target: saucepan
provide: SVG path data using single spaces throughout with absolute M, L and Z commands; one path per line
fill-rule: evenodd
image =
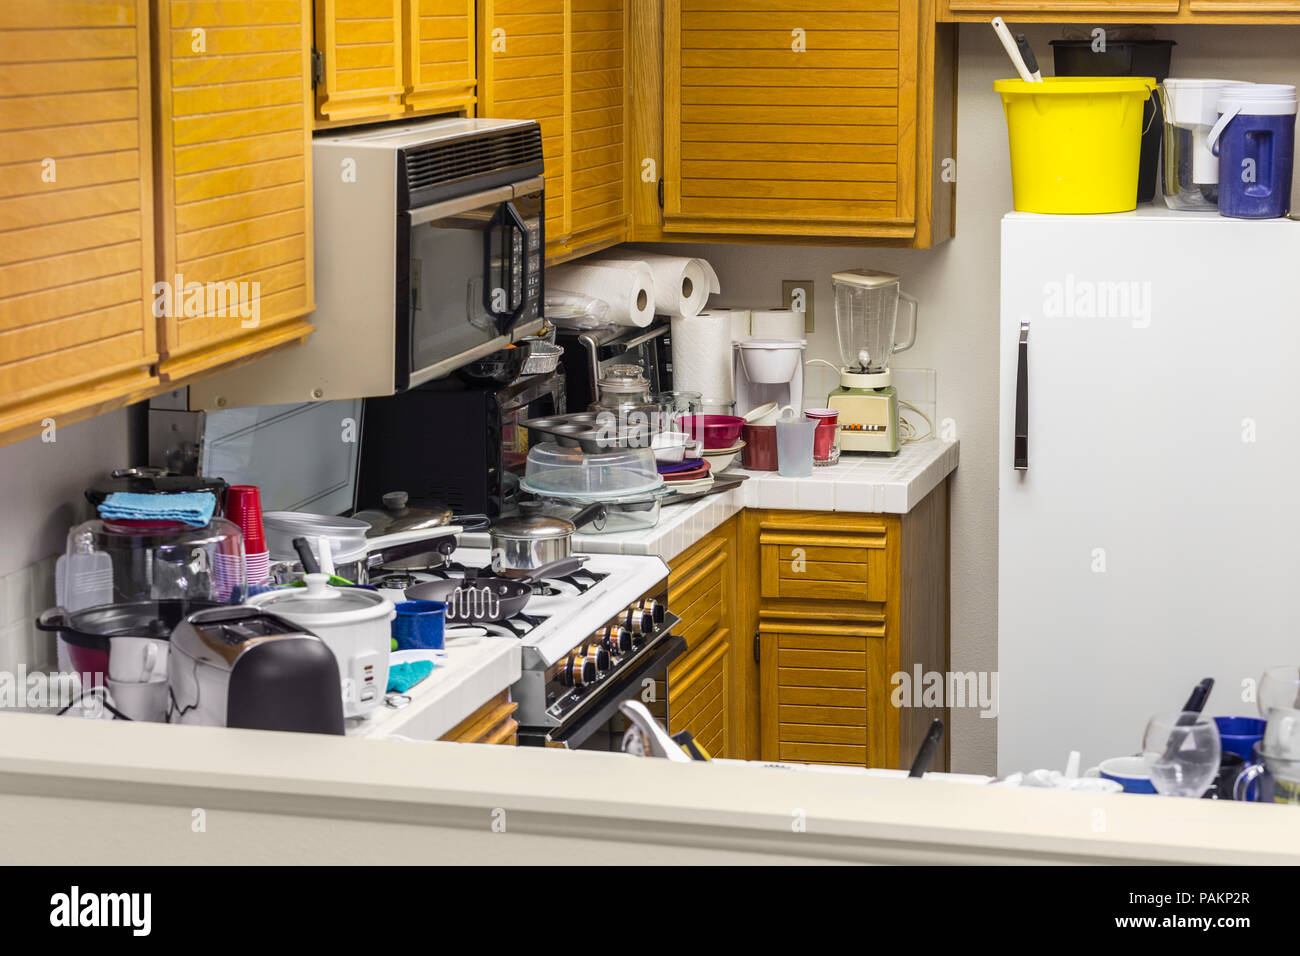
M 578 571 L 587 560 L 586 556 L 572 556 L 539 567 L 532 574 L 518 578 L 481 577 L 422 582 L 406 589 L 404 595 L 407 601 L 435 601 L 445 603 L 447 623 L 494 623 L 509 619 L 523 610 L 532 594 L 532 586 L 548 578 L 562 577 Z
M 498 574 L 510 577 L 532 574 L 547 565 L 571 557 L 572 536 L 578 528 L 590 524 L 598 529 L 603 527 L 607 515 L 604 503 L 593 503 L 568 516 L 562 517 L 544 514 L 539 511 L 498 519 L 490 528 L 490 544 L 492 556 L 492 569 Z

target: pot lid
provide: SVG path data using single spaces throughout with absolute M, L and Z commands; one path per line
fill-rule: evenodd
M 567 537 L 573 534 L 575 530 L 573 523 L 565 519 L 541 514 L 527 514 L 500 520 L 491 527 L 492 534 L 512 538 L 522 538 L 542 540 Z
M 409 495 L 404 491 L 391 491 L 382 496 L 383 508 L 358 511 L 352 517 L 367 522 L 370 526 L 367 537 L 412 530 L 424 530 L 439 527 L 449 523 L 454 514 L 450 508 L 437 503 L 431 508 L 408 507 Z
M 322 574 L 304 574 L 306 588 L 288 587 L 253 596 L 247 603 L 281 614 L 295 624 L 309 627 L 315 624 L 344 624 L 391 617 L 395 612 L 392 602 L 380 592 L 363 588 L 339 588 L 328 585 L 328 575 Z
M 860 269 L 834 273 L 831 278 L 833 283 L 848 284 L 864 288 L 877 288 L 900 282 L 899 275 L 879 271 Z

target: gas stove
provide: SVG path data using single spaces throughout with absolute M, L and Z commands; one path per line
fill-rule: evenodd
M 661 677 L 669 662 L 685 649 L 684 641 L 670 632 L 679 620 L 667 610 L 667 565 L 655 556 L 592 554 L 582 569 L 568 576 L 540 581 L 520 614 L 495 624 L 468 623 L 499 636 L 514 636 L 521 641 L 523 675 L 510 691 L 517 704 L 520 744 L 578 746 L 616 712 L 619 701 L 638 695 L 646 678 Z M 490 553 L 487 549 L 459 548 L 449 556 L 447 565 L 432 571 L 401 571 L 371 576 L 373 586 L 400 591 L 417 582 L 489 574 Z M 457 626 L 452 624 L 446 634 L 454 638 Z

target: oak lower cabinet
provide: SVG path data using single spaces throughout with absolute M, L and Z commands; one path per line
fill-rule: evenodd
M 149 86 L 149 0 L 107 0 L 73 3 L 56 0 L 26 0 L 0 4 L 0 263 L 0 441 L 16 440 L 136 399 L 158 382 L 151 369 L 158 357 L 156 326 L 149 307 L 155 272 Z
M 948 672 L 948 526 L 946 485 L 940 485 L 908 515 L 863 515 L 839 512 L 746 511 L 743 524 L 757 551 L 758 709 L 761 759 L 896 768 L 909 764 L 933 717 L 947 718 L 946 709 L 921 707 L 911 694 L 895 707 L 895 686 L 910 687 L 919 666 L 921 672 Z M 946 769 L 946 745 L 931 769 Z M 894 683 L 899 673 L 907 674 L 906 685 Z
M 162 335 L 160 375 L 165 383 L 247 360 L 270 349 L 303 340 L 311 328 L 305 317 L 314 307 L 311 167 L 310 0 L 225 0 L 171 0 L 155 3 L 156 65 L 154 105 L 157 188 L 157 271 L 168 295 L 154 297 Z
M 685 639 L 688 649 L 668 667 L 666 687 L 659 681 L 651 711 L 666 722 L 671 734 L 687 731 L 714 757 L 743 757 L 741 702 L 736 670 L 739 650 L 736 646 L 738 518 L 732 518 L 670 563 L 668 608 L 683 621 L 673 632 Z
M 502 691 L 445 734 L 440 739 L 446 741 L 468 743 L 495 744 L 513 746 L 517 744 L 518 723 L 513 717 L 518 705 L 510 700 L 508 691 Z

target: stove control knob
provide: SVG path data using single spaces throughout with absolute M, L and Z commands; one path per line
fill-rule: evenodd
M 609 670 L 611 665 L 611 656 L 609 651 L 601 642 L 594 640 L 584 644 L 581 656 L 594 665 L 597 673 L 603 673 Z
M 623 655 L 633 650 L 633 639 L 631 631 L 627 628 L 618 624 L 612 624 L 605 627 L 601 633 L 600 638 L 603 645 L 613 654 Z
M 655 624 L 661 624 L 665 621 L 666 607 L 662 602 L 651 599 L 643 599 L 637 603 L 636 607 L 641 610 L 648 611 L 652 614 L 653 618 Z
M 633 607 L 628 609 L 625 615 L 625 625 L 632 633 L 634 642 L 638 644 L 653 633 L 655 624 L 652 612 Z
M 585 686 L 595 681 L 597 677 L 596 663 L 580 655 L 572 654 L 565 661 L 560 674 L 561 682 L 567 686 L 576 687 Z

